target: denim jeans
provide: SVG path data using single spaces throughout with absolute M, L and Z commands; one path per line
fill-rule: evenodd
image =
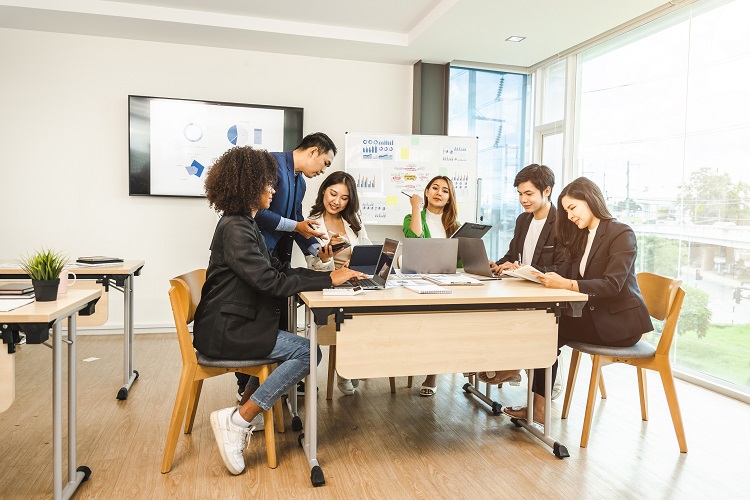
M 257 390 L 249 397 L 254 403 L 265 410 L 269 410 L 280 396 L 288 392 L 292 386 L 309 374 L 310 343 L 308 339 L 290 333 L 279 329 L 276 343 L 268 357 L 279 362 L 278 366 L 266 380 L 263 384 L 259 384 L 259 379 L 251 376 L 245 389 Z M 321 363 L 322 353 L 318 346 L 317 351 L 317 363 Z

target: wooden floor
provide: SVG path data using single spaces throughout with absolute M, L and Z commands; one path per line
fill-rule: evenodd
M 651 421 L 642 423 L 633 368 L 613 365 L 605 370 L 609 399 L 597 405 L 589 448 L 579 448 L 587 382 L 581 374 L 569 420 L 560 420 L 562 397 L 553 403 L 552 435 L 568 447 L 571 457 L 562 461 L 503 416 L 496 416 L 460 389 L 465 380 L 460 374 L 440 376 L 438 394 L 432 398 L 418 397 L 418 388 L 406 389 L 406 378 L 397 379 L 397 394 L 390 394 L 387 379 L 364 380 L 355 396 L 345 397 L 337 391 L 332 402 L 325 402 L 323 386 L 319 398 L 319 459 L 328 483 L 322 488 L 311 487 L 306 461 L 292 429 L 277 435 L 279 466 L 275 471 L 266 467 L 263 432 L 254 435 L 246 452 L 247 470 L 240 476 L 231 476 L 223 466 L 209 423 L 209 412 L 233 404 L 235 379 L 230 375 L 206 381 L 193 433 L 180 439 L 171 473 L 161 475 L 160 465 L 181 364 L 175 335 L 166 334 L 138 335 L 135 342 L 135 367 L 141 374 L 125 403 L 114 399 L 122 379 L 122 335 L 78 337 L 78 462 L 93 469 L 89 481 L 83 484 L 74 498 L 389 498 L 479 498 L 508 496 L 518 498 L 747 498 L 750 406 L 685 383 L 677 382 L 690 452 L 680 455 L 659 378 L 649 375 Z M 0 498 L 46 498 L 51 496 L 51 351 L 44 346 L 23 346 L 17 356 L 17 392 L 15 404 L 0 416 Z M 523 388 L 502 388 L 507 403 L 521 404 L 525 393 Z M 325 356 L 319 372 L 325 381 Z M 582 375 L 591 367 L 582 363 Z M 91 357 L 100 358 L 91 362 L 79 361 Z

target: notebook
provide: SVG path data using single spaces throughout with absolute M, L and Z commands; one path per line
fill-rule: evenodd
M 122 258 L 103 256 L 87 256 L 83 257 L 79 257 L 75 262 L 86 264 L 92 264 L 115 263 L 119 263 L 124 262 Z
M 459 239 L 433 238 L 407 238 L 403 243 L 401 272 L 405 274 L 456 274 Z
M 459 256 L 463 263 L 464 272 L 477 279 L 484 280 L 500 279 L 493 275 L 490 269 L 488 258 L 483 240 L 476 238 L 463 238 L 458 238 L 459 244 Z
M 357 245 L 353 247 L 349 263 L 349 268 L 369 275 L 375 274 L 375 270 L 383 247 L 383 245 Z
M 459 228 L 452 236 L 451 234 L 451 238 L 481 238 L 491 229 L 491 225 L 480 224 L 468 222 L 464 222 Z
M 505 275 L 524 279 L 538 283 L 542 282 L 533 274 L 534 272 L 543 273 L 530 265 L 525 265 L 515 270 L 506 270 L 501 274 Z
M 19 295 L 28 294 L 33 292 L 33 288 L 32 284 L 28 283 L 6 283 L 4 284 L 0 284 L 0 295 Z
M 381 289 L 385 289 L 387 281 L 390 275 L 393 264 L 394 258 L 399 246 L 399 241 L 386 238 L 379 256 L 376 267 L 371 279 L 362 279 L 355 281 L 351 280 L 333 288 L 346 288 L 358 286 L 365 290 Z

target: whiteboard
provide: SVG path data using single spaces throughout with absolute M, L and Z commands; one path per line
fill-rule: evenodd
M 357 185 L 363 223 L 402 226 L 405 215 L 411 213 L 411 206 L 408 198 L 401 191 L 423 195 L 428 181 L 439 174 L 449 177 L 454 184 L 458 213 L 458 220 L 462 222 L 475 221 L 477 194 L 477 170 L 478 138 L 425 135 L 353 133 L 347 132 L 345 142 L 345 171 L 352 175 Z

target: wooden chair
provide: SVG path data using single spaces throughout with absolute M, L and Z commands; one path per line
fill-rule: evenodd
M 231 372 L 240 372 L 258 377 L 262 384 L 275 367 L 275 361 L 267 359 L 240 361 L 217 360 L 205 357 L 194 349 L 188 327 L 194 318 L 195 311 L 200 300 L 201 290 L 206 278 L 206 269 L 197 269 L 170 280 L 171 287 L 168 292 L 173 313 L 183 364 L 176 398 L 169 429 L 162 464 L 161 473 L 168 473 L 171 468 L 182 422 L 185 421 L 184 434 L 191 434 L 203 382 L 205 379 Z M 284 432 L 283 416 L 280 398 L 274 406 L 273 411 L 263 412 L 265 431 L 267 458 L 269 467 L 276 468 L 277 462 L 274 435 L 274 414 L 279 432 Z
M 323 326 L 318 326 L 318 345 L 325 346 L 329 346 L 328 372 L 327 381 L 326 400 L 332 400 L 333 390 L 333 386 L 335 378 L 336 356 L 336 337 L 337 333 L 335 329 L 335 323 L 329 321 L 329 323 Z M 391 394 L 396 392 L 395 381 L 395 377 L 389 377 Z M 413 377 L 409 375 L 408 380 L 407 387 L 412 388 Z
M 562 418 L 567 418 L 574 388 L 581 352 L 592 355 L 592 370 L 588 393 L 588 397 L 580 446 L 585 448 L 588 444 L 596 390 L 601 380 L 601 368 L 612 363 L 622 363 L 636 366 L 639 389 L 642 420 L 648 420 L 647 388 L 644 369 L 654 370 L 660 374 L 681 453 L 687 453 L 687 447 L 685 434 L 669 358 L 669 354 L 685 293 L 680 287 L 681 281 L 646 272 L 637 274 L 637 280 L 650 315 L 657 320 L 665 322 L 661 337 L 656 347 L 643 340 L 631 347 L 606 347 L 576 342 L 567 344 L 572 348 L 571 367 L 568 378 L 568 387 L 565 395 Z

